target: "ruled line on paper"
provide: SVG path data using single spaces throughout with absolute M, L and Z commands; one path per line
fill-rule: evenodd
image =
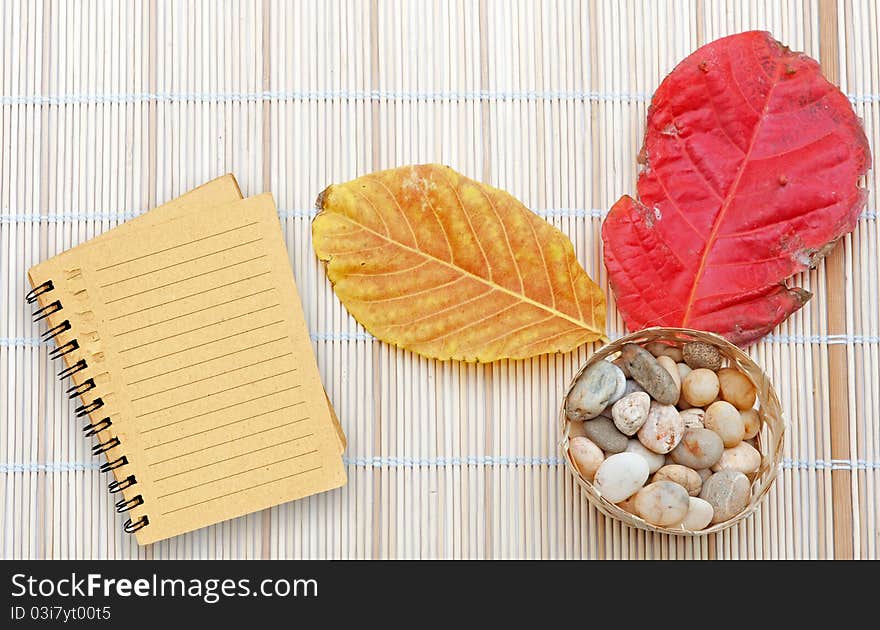
M 145 325 L 140 327 L 117 333 L 110 335 L 115 338 L 134 332 L 141 331 L 151 327 L 165 323 L 214 308 L 232 303 L 241 300 L 263 294 L 274 290 L 274 286 L 269 288 L 253 293 L 227 300 L 223 302 L 198 309 L 179 315 Z
M 313 434 L 306 435 L 277 442 L 249 451 L 232 455 L 226 458 L 212 461 L 202 465 L 154 479 L 153 481 L 156 483 L 215 465 L 231 461 L 235 459 L 295 442 L 308 437 L 313 436 Z M 192 488 L 192 487 L 159 496 L 169 496 Z M 302 456 L 317 452 L 317 448 L 311 451 L 297 456 Z M 214 482 L 210 481 L 198 485 L 203 485 Z M 218 481 L 229 477 L 225 477 L 213 481 Z M 262 465 L 255 468 L 258 469 L 264 467 Z M 272 464 L 266 464 L 265 466 L 274 465 Z
M 291 351 L 286 353 L 254 362 L 246 365 L 238 366 L 222 372 L 197 379 L 189 382 L 176 384 L 175 386 L 140 396 L 131 399 L 131 402 L 148 398 L 164 393 L 180 389 L 184 387 L 209 380 L 221 376 L 273 361 L 293 354 Z M 290 371 L 296 371 L 296 366 Z
M 229 229 L 210 235 L 191 240 L 186 242 L 139 256 L 102 267 L 96 268 L 98 272 L 102 271 L 131 262 L 176 249 L 222 235 L 259 224 L 258 220 L 244 225 Z
M 169 269 L 181 265 L 222 253 L 241 247 L 262 241 L 262 237 L 259 238 L 205 254 L 192 258 L 138 274 L 105 284 L 99 285 L 102 289 L 131 280 Z
M 177 420 L 173 422 L 140 431 L 143 434 L 178 424 L 214 413 L 225 410 L 251 402 L 265 398 L 294 389 L 299 386 L 292 386 L 287 388 L 252 398 L 245 401 L 241 401 L 230 405 Z M 263 415 L 267 415 L 276 411 L 301 404 L 304 404 L 304 400 L 281 408 L 234 421 L 225 425 L 217 425 L 208 430 L 191 434 L 186 436 L 181 436 L 176 439 L 183 439 L 204 433 L 210 430 L 227 426 Z M 170 440 L 167 442 L 147 447 L 143 450 L 148 450 L 177 440 Z
M 307 473 L 319 470 L 323 467 L 318 465 L 317 467 L 308 469 L 278 478 L 250 486 L 246 488 L 242 488 L 207 499 L 171 510 L 161 514 L 164 516 L 182 510 L 194 507 L 219 499 L 250 490 Z
M 180 453 L 162 460 L 148 463 L 149 467 L 155 466 L 211 449 L 220 446 L 232 443 L 237 441 L 283 428 L 285 428 L 306 420 L 310 418 L 303 418 L 248 434 L 244 436 L 238 437 L 191 451 L 184 453 Z M 301 439 L 314 436 L 314 433 L 309 433 L 296 439 Z
M 157 308 L 176 302 L 226 287 L 269 274 L 272 270 L 268 270 L 258 274 L 236 280 L 200 291 L 182 296 L 177 297 L 173 299 L 150 306 L 139 308 L 128 313 L 109 318 L 108 321 L 112 321 Z
M 216 325 L 223 324 L 236 319 L 274 308 L 281 305 L 277 303 L 270 306 L 261 307 L 261 308 L 238 315 L 202 326 L 165 337 L 120 350 L 119 353 L 123 353 L 156 343 L 208 328 Z
M 202 482 L 198 484 L 180 489 L 158 496 L 157 499 L 161 499 L 207 485 L 242 475 L 251 472 L 303 457 L 311 454 L 318 453 L 317 448 L 309 451 L 268 463 L 263 464 L 227 475 L 223 477 Z
M 272 343 L 276 343 L 286 338 L 282 337 L 250 346 L 227 353 L 199 361 L 171 370 L 150 376 L 134 381 L 126 383 L 127 386 L 132 386 L 156 378 L 177 372 L 218 359 L 228 357 L 243 352 L 264 346 Z
M 147 289 L 109 300 L 105 301 L 107 305 L 151 292 L 185 282 L 221 271 L 267 257 L 267 254 L 262 254 L 255 257 L 226 265 L 221 267 L 196 274 L 158 286 Z M 220 286 L 226 286 L 225 284 Z
M 224 388 L 189 400 L 179 402 L 172 405 L 140 414 L 136 414 L 135 418 L 143 417 L 196 401 L 211 397 L 212 396 L 271 379 L 272 378 L 293 372 L 295 370 L 291 369 L 285 371 L 231 387 Z M 301 383 L 291 387 L 294 388 L 301 387 Z
M 129 369 L 164 358 L 177 354 L 225 340 L 247 334 L 252 332 L 283 323 L 283 319 L 255 327 L 254 327 L 206 342 L 198 344 L 169 353 L 124 366 L 122 369 Z

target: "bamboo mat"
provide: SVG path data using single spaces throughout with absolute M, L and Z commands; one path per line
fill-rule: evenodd
M 556 418 L 563 388 L 593 347 L 567 355 L 478 366 L 430 361 L 387 346 L 367 335 L 339 305 L 310 247 L 313 200 L 327 184 L 395 165 L 436 161 L 510 191 L 571 237 L 582 265 L 607 290 L 598 237 L 602 216 L 621 194 L 632 191 L 649 95 L 675 63 L 701 44 L 727 34 L 758 27 L 817 58 L 853 100 L 875 152 L 880 141 L 880 7 L 874 0 L 808 1 L 442 1 L 67 2 L 7 0 L 0 6 L 0 558 L 877 558 L 880 485 L 880 287 L 876 168 L 868 175 L 869 206 L 839 252 L 796 282 L 816 294 L 811 303 L 749 351 L 774 380 L 791 426 L 779 480 L 756 516 L 723 534 L 693 539 L 641 533 L 602 517 L 583 499 L 560 459 Z M 247 195 L 270 189 L 275 195 L 324 382 L 348 434 L 348 486 L 141 549 L 123 532 L 96 460 L 92 459 L 24 302 L 26 268 L 224 172 L 234 171 Z M 611 337 L 625 332 L 612 300 L 608 310 Z

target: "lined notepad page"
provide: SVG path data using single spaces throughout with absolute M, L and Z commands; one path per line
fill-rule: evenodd
M 338 440 L 322 388 L 271 195 L 267 194 L 200 212 L 96 245 L 78 259 L 79 268 L 65 271 L 82 307 L 95 310 L 79 314 L 95 326 L 92 353 L 103 359 L 96 369 L 108 373 L 111 393 L 107 402 L 116 433 L 139 481 L 135 488 L 145 503 L 131 512 L 133 520 L 146 513 L 151 524 L 136 534 L 143 544 L 344 484 L 345 480 Z

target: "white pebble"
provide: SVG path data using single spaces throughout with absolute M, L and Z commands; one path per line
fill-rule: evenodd
M 714 512 L 712 505 L 703 499 L 696 497 L 689 497 L 689 506 L 687 514 L 681 524 L 681 528 L 691 531 L 698 531 L 704 529 L 712 520 Z
M 759 469 L 761 462 L 761 455 L 756 449 L 746 442 L 742 442 L 732 448 L 729 448 L 724 450 L 718 462 L 712 466 L 712 471 L 717 472 L 723 470 L 732 470 L 747 474 L 755 472 Z
M 680 362 L 676 364 L 678 370 L 679 376 L 682 382 L 685 378 L 692 370 L 686 363 Z
M 625 449 L 625 452 L 634 453 L 644 458 L 648 465 L 650 473 L 654 473 L 667 463 L 664 455 L 652 452 L 648 449 L 637 439 L 630 439 Z
M 649 395 L 644 392 L 634 392 L 625 396 L 616 402 L 612 409 L 612 415 L 614 423 L 620 432 L 628 436 L 632 436 L 641 428 L 648 416 L 651 400 Z
M 636 495 L 634 503 L 637 514 L 646 521 L 654 525 L 667 527 L 681 523 L 688 513 L 689 507 L 689 497 L 687 492 L 681 485 L 668 481 L 659 481 L 650 484 L 639 490 Z
M 620 503 L 634 494 L 643 486 L 649 475 L 649 469 L 646 460 L 637 454 L 624 452 L 610 456 L 601 464 L 595 476 L 594 487 L 605 499 L 613 503 Z
M 644 424 L 638 432 L 638 438 L 646 448 L 660 454 L 664 454 L 673 450 L 683 438 L 686 430 L 685 424 L 678 411 L 673 405 L 667 405 L 652 401 L 647 419 Z

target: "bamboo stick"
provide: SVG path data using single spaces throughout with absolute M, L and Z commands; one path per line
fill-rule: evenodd
M 833 460 L 848 460 L 850 452 L 849 413 L 849 401 L 847 345 L 831 345 L 828 350 L 829 387 L 827 392 L 830 408 L 831 454 Z M 839 559 L 853 559 L 853 518 L 851 489 L 852 473 L 848 470 L 832 470 L 833 523 L 834 529 L 834 558 Z M 828 335 L 846 334 L 847 305 L 845 251 L 842 241 L 829 254 L 825 263 Z M 820 60 L 824 74 L 834 84 L 840 83 L 838 27 L 838 3 L 833 0 L 819 0 Z

